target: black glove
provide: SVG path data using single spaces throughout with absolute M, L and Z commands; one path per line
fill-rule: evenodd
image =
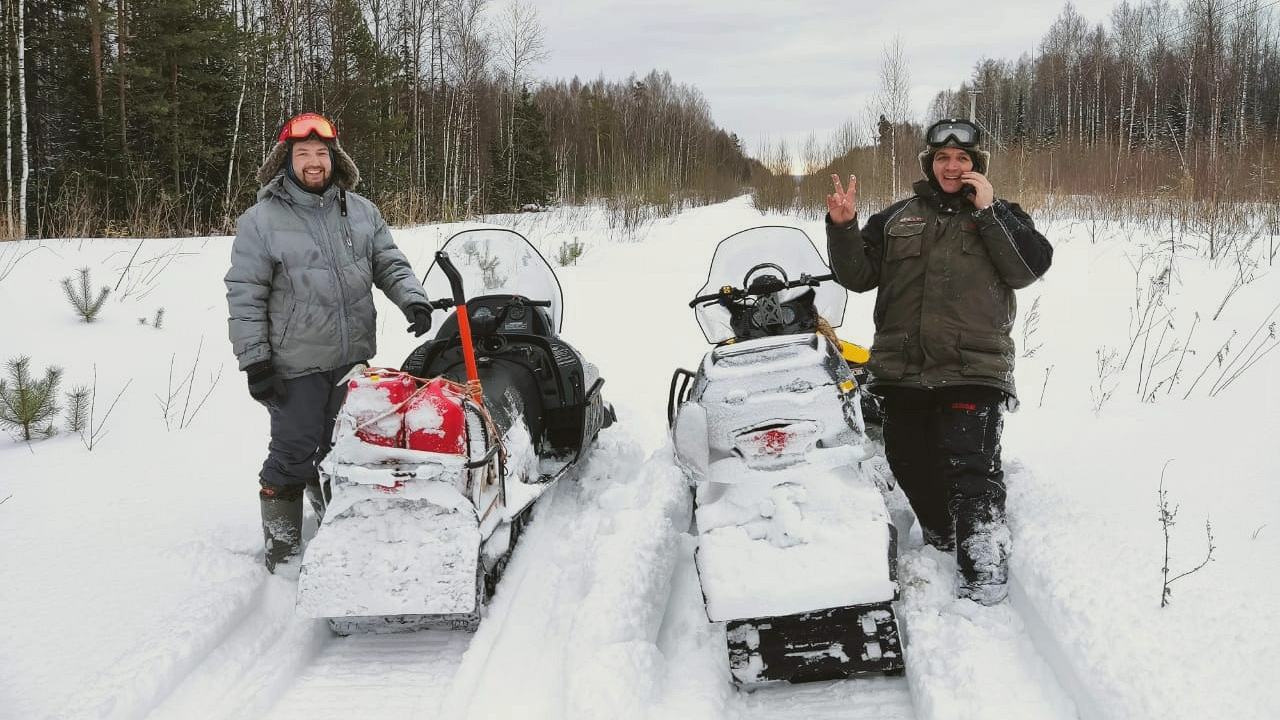
M 431 314 L 431 309 L 424 305 L 413 305 L 408 308 L 407 314 L 412 317 L 412 321 L 407 331 L 413 333 L 416 337 L 420 337 L 429 331 L 432 325 Z
M 252 398 L 267 407 L 278 407 L 284 400 L 286 393 L 283 381 L 276 375 L 271 362 L 267 360 L 252 364 L 245 369 L 248 382 L 249 392 Z

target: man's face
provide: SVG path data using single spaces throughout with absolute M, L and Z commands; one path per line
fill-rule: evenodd
M 933 173 L 943 191 L 947 193 L 959 193 L 964 186 L 960 178 L 961 174 L 973 171 L 973 163 L 968 153 L 962 149 L 951 147 L 944 147 L 934 153 L 932 165 Z
M 328 146 L 319 140 L 309 139 L 295 142 L 292 147 L 292 153 L 291 160 L 294 174 L 305 187 L 310 190 L 320 190 L 324 188 L 329 179 L 332 172 L 332 161 Z

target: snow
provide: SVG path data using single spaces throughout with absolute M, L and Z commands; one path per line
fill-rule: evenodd
M 700 540 L 698 562 L 709 618 L 718 621 L 789 615 L 807 611 L 892 600 L 895 589 L 888 572 L 889 522 L 877 487 L 851 470 L 822 472 L 803 467 L 777 471 L 774 478 L 725 486 L 707 483 L 700 487 L 696 517 Z
M 1261 262 L 1213 320 L 1237 274 L 1233 252 L 1213 261 L 1195 250 L 1205 239 L 1112 222 L 1095 235 L 1066 217 L 1040 224 L 1055 246 L 1055 265 L 1044 281 L 1020 292 L 1019 349 L 1017 376 L 1023 410 L 1006 417 L 1004 443 L 1014 575 L 1008 602 L 989 609 L 955 598 L 954 560 L 921 545 L 896 499 L 907 676 L 745 692 L 733 688 L 724 662 L 724 626 L 708 622 L 695 568 L 689 493 L 667 440 L 666 399 L 671 368 L 695 366 L 708 348 L 685 302 L 703 283 L 716 241 L 753 224 L 798 224 L 823 248 L 821 223 L 758 214 L 743 198 L 652 223 L 630 238 L 612 229 L 599 209 L 573 209 L 492 219 L 526 233 L 551 258 L 565 241 L 587 246 L 576 265 L 556 269 L 565 292 L 565 337 L 598 367 L 618 416 L 576 478 L 544 495 L 475 636 L 446 633 L 340 638 L 293 610 L 295 583 L 265 574 L 254 493 L 267 438 L 267 414 L 249 398 L 226 343 L 224 288 L 230 238 L 60 240 L 0 245 L 0 264 L 35 247 L 0 284 L 0 360 L 28 353 L 36 375 L 52 364 L 65 368 L 64 389 L 97 380 L 94 449 L 70 432 L 29 444 L 0 437 L 0 609 L 8 620 L 0 654 L 0 718 L 586 717 L 859 717 L 971 718 L 1238 719 L 1273 716 L 1280 699 L 1270 660 L 1280 654 L 1280 622 L 1276 618 L 1280 454 L 1272 449 L 1280 418 L 1280 353 L 1266 354 L 1223 390 L 1221 386 L 1261 342 L 1271 342 L 1280 282 L 1266 256 L 1266 239 L 1240 251 Z M 79 323 L 57 283 L 83 265 L 92 268 L 94 286 L 119 286 L 94 324 Z M 1165 542 L 1156 508 L 1161 472 L 1178 523 L 1168 531 L 1171 574 L 1194 568 L 1206 555 L 1205 521 L 1213 526 L 1213 562 L 1174 583 L 1170 606 L 1159 607 Z M 379 364 L 396 366 L 415 345 L 397 312 L 379 295 Z M 396 238 L 420 273 L 449 234 L 472 223 L 396 230 Z M 1150 281 L 1168 267 L 1169 290 L 1154 316 L 1174 328 L 1131 342 Z M 842 338 L 869 342 L 872 295 L 851 296 Z M 1099 349 L 1124 357 L 1134 344 L 1125 370 L 1099 372 Z M 1023 329 L 1034 305 L 1040 322 L 1026 343 Z M 165 307 L 163 328 L 138 323 Z M 1169 352 L 1190 339 L 1191 353 Z

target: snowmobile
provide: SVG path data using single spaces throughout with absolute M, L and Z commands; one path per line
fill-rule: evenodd
M 542 255 L 521 234 L 500 228 L 455 233 L 438 253 L 423 282 L 434 310 L 452 311 L 429 339 L 411 352 L 399 370 L 364 369 L 349 376 L 349 391 L 336 420 L 333 449 L 321 465 L 323 519 L 304 553 L 299 575 L 297 609 L 306 617 L 327 618 L 335 633 L 394 632 L 424 628 L 474 630 L 537 499 L 576 470 L 601 430 L 616 420 L 612 407 L 602 399 L 599 371 L 560 336 L 563 301 L 558 279 Z
M 697 537 L 696 566 L 709 621 L 725 624 L 731 674 L 739 686 L 774 681 L 808 682 L 872 673 L 902 673 L 905 664 L 892 602 L 899 598 L 896 571 L 897 533 L 882 494 L 864 465 L 875 453 L 875 445 L 866 435 L 859 384 L 833 332 L 842 322 L 847 297 L 802 229 L 770 226 L 747 229 L 722 240 L 714 253 L 707 282 L 690 304 L 708 342 L 713 344 L 696 373 L 677 368 L 671 380 L 668 413 L 677 460 L 693 484 Z

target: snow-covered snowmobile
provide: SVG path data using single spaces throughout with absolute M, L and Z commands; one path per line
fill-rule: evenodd
M 599 371 L 560 336 L 563 306 L 561 288 L 549 264 L 523 236 L 509 230 L 485 229 L 458 232 L 440 250 L 424 281 L 433 309 L 452 311 L 431 338 L 412 352 L 399 370 L 366 370 L 353 376 L 335 427 L 334 446 L 321 468 L 324 503 L 322 523 L 306 548 L 300 571 L 297 606 L 302 615 L 326 619 L 340 635 L 358 631 L 391 632 L 423 628 L 474 629 L 537 499 L 577 466 L 601 429 L 614 422 L 613 408 L 602 400 Z
M 771 226 L 748 229 L 722 240 L 715 252 L 706 284 L 690 304 L 707 340 L 717 346 L 706 354 L 696 374 L 680 368 L 673 374 L 668 408 L 677 459 L 693 481 L 698 544 L 696 564 L 709 620 L 726 623 L 730 670 L 739 685 L 782 680 L 797 682 L 840 678 L 865 673 L 902 672 L 903 656 L 892 602 L 897 598 L 896 533 L 881 492 L 862 465 L 876 451 L 865 433 L 859 387 L 831 329 L 841 324 L 847 297 L 805 233 L 797 228 Z

